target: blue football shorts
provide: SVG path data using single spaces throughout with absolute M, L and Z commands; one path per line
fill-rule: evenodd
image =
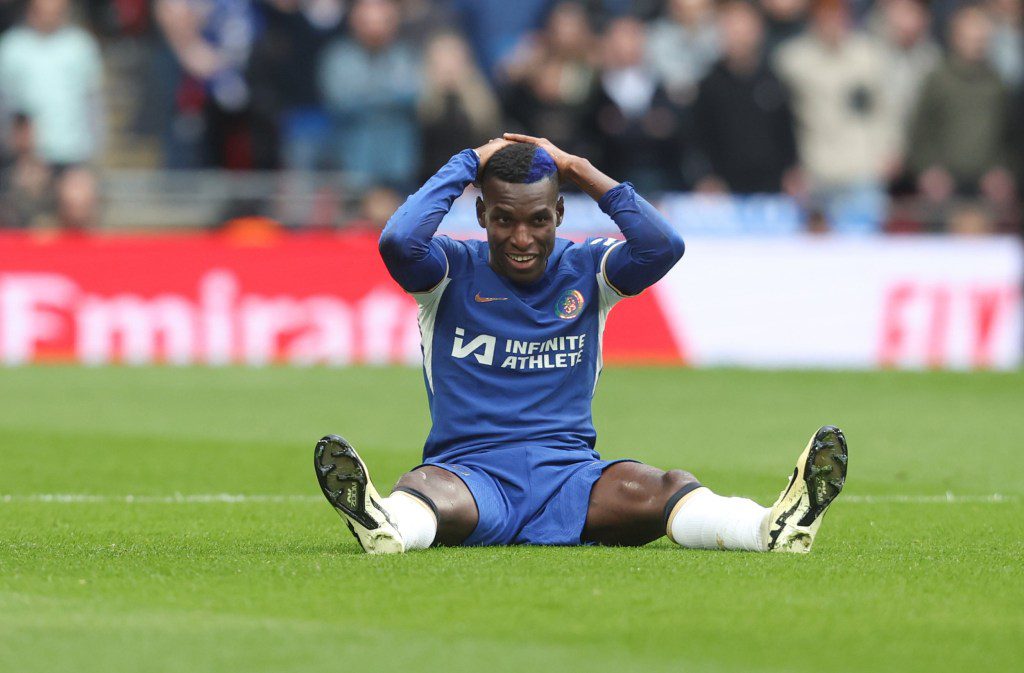
M 445 461 L 442 457 L 427 460 L 424 464 L 439 467 L 457 476 L 467 485 L 477 505 L 479 520 L 474 532 L 463 542 L 463 546 L 484 546 L 517 544 L 570 546 L 580 544 L 588 510 L 591 489 L 606 468 L 623 460 L 611 461 L 601 460 L 595 451 L 535 447 L 515 447 L 478 451 Z

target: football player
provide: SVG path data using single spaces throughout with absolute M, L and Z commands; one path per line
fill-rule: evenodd
M 439 545 L 643 545 L 664 535 L 686 548 L 797 552 L 809 551 L 826 510 L 844 485 L 848 451 L 842 431 L 830 425 L 816 431 L 801 454 L 784 491 L 770 508 L 747 499 L 717 495 L 684 470 L 666 471 L 631 460 L 605 461 L 598 456 L 590 404 L 602 368 L 602 332 L 612 307 L 659 281 L 684 254 L 684 240 L 629 183 L 617 183 L 585 159 L 564 152 L 545 139 L 509 133 L 478 148 L 457 154 L 392 216 L 380 238 L 380 252 L 392 277 L 418 304 L 425 381 L 432 421 L 420 465 L 402 476 L 388 498 L 379 496 L 366 464 L 349 443 L 335 434 L 322 438 L 315 447 L 314 463 L 321 489 L 367 553 L 397 553 Z M 591 238 L 577 244 L 556 235 L 565 213 L 559 183 L 568 180 L 595 200 L 621 231 L 624 239 Z M 435 233 L 454 200 L 474 181 L 481 188 L 475 211 L 487 241 L 453 239 Z

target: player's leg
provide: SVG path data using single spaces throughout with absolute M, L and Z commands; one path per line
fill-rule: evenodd
M 403 475 L 393 489 L 392 497 L 404 493 L 427 504 L 435 517 L 436 529 L 432 545 L 437 546 L 458 546 L 472 534 L 477 525 L 479 515 L 477 505 L 471 492 L 461 479 L 445 469 L 430 465 L 425 465 Z
M 645 464 L 630 462 L 620 462 L 607 467 L 592 488 L 582 539 L 584 542 L 620 546 L 637 546 L 646 544 L 665 535 L 666 508 L 676 494 L 684 495 L 702 486 L 692 474 L 680 470 L 664 471 Z
M 403 476 L 390 496 L 382 498 L 373 485 L 366 464 L 347 440 L 335 435 L 328 435 L 320 440 L 315 447 L 314 462 L 318 481 L 325 496 L 345 522 L 364 550 L 370 553 L 396 553 L 429 547 L 433 544 L 458 544 L 472 533 L 476 525 L 477 513 L 475 501 L 465 484 L 457 477 L 439 467 L 423 466 Z
M 841 490 L 845 482 L 847 463 L 847 446 L 842 432 L 834 426 L 824 426 L 815 433 L 800 456 L 787 485 L 771 508 L 764 508 L 747 499 L 722 497 L 705 488 L 700 488 L 680 498 L 671 508 L 666 521 L 668 536 L 682 546 L 690 548 L 793 552 L 805 553 L 809 551 L 826 510 Z
M 621 463 L 610 466 L 594 485 L 582 540 L 604 544 L 645 544 L 666 532 L 678 544 L 691 548 L 805 552 L 809 550 L 827 507 L 839 493 L 845 481 L 847 457 L 845 438 L 837 428 L 826 426 L 817 431 L 801 455 L 787 487 L 770 509 L 747 499 L 723 497 L 712 492 L 687 473 L 680 471 L 663 472 L 649 466 L 633 463 Z
M 762 551 L 766 549 L 764 523 L 770 511 L 749 499 L 719 496 L 703 485 L 690 473 L 680 470 L 665 471 L 639 463 L 616 463 L 605 470 L 593 487 L 582 541 L 608 545 L 636 546 L 646 544 L 668 533 L 670 538 L 685 547 Z

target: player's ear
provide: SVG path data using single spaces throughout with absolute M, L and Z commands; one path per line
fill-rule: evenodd
M 476 211 L 478 223 L 481 228 L 486 228 L 485 221 L 485 207 L 482 199 L 479 195 L 476 199 Z
M 564 212 L 564 198 L 560 195 L 557 200 L 556 205 L 556 227 L 562 223 Z

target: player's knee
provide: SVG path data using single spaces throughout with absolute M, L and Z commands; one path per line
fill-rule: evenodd
M 432 504 L 438 519 L 440 537 L 450 537 L 444 532 L 451 529 L 456 537 L 463 532 L 462 538 L 472 532 L 476 525 L 478 516 L 475 501 L 465 484 L 458 478 L 445 470 L 431 466 L 425 466 L 404 475 L 395 487 L 413 491 Z
M 676 493 L 683 489 L 699 482 L 693 474 L 683 470 L 676 469 L 665 472 L 662 478 L 662 485 L 663 491 L 668 497 Z

